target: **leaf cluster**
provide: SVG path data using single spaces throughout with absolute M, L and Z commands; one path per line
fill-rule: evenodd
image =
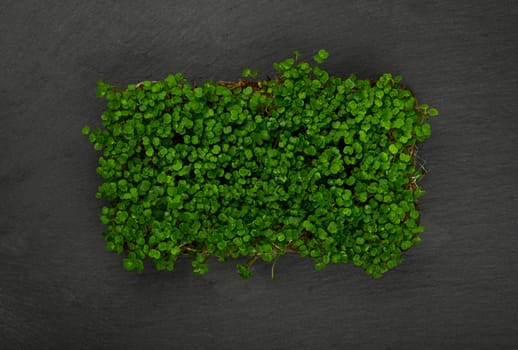
M 346 78 L 332 76 L 320 67 L 329 54 L 321 49 L 314 57 L 315 64 L 299 61 L 299 55 L 274 64 L 279 76 L 269 80 L 256 80 L 257 71 L 243 70 L 243 79 L 236 82 L 208 82 L 194 87 L 181 74 L 169 75 L 162 81 L 147 81 L 122 88 L 98 81 L 98 96 L 107 99 L 107 108 L 101 115 L 103 127 L 92 130 L 86 125 L 82 131 L 101 154 L 96 172 L 105 180 L 99 187 L 96 197 L 106 199 L 110 203 L 102 208 L 100 219 L 107 229 L 103 234 L 108 250 L 124 255 L 123 266 L 128 270 L 142 270 L 147 259 L 152 260 L 158 270 L 173 270 L 177 258 L 182 255 L 191 255 L 194 273 L 204 274 L 209 270 L 207 259 L 213 255 L 220 261 L 249 256 L 249 262 L 236 265 L 243 278 L 250 277 L 250 265 L 258 259 L 274 263 L 282 255 L 291 252 L 312 258 L 318 271 L 330 263 L 352 263 L 363 268 L 370 275 L 378 277 L 401 262 L 403 252 L 420 241 L 419 235 L 424 229 L 419 223 L 417 200 L 424 192 L 415 181 L 424 174 L 415 165 L 416 143 L 428 139 L 431 130 L 426 118 L 437 114 L 437 110 L 418 103 L 412 93 L 400 84 L 401 77 L 384 74 L 374 81 L 357 79 L 353 74 Z

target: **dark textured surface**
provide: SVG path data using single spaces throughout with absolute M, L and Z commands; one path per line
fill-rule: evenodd
M 138 2 L 58 1 L 2 1 L 0 5 L 0 107 L 0 190 L 0 349 L 112 349 L 116 348 L 197 349 L 518 349 L 518 259 L 517 170 L 518 6 L 516 1 L 399 1 L 246 1 L 190 2 L 156 1 L 145 7 Z M 406 253 L 404 264 L 375 281 L 351 265 L 334 266 L 317 273 L 309 260 L 293 256 L 281 258 L 276 268 L 278 280 L 271 283 L 267 264 L 256 264 L 252 280 L 244 281 L 236 274 L 234 263 L 213 264 L 209 275 L 193 277 L 189 260 L 180 260 L 174 273 L 158 273 L 148 268 L 141 276 L 122 271 L 121 258 L 105 251 L 98 216 L 101 204 L 94 195 L 101 180 L 95 173 L 98 155 L 79 131 L 84 124 L 98 125 L 104 102 L 95 97 L 95 81 L 100 78 L 114 84 L 126 84 L 148 79 L 162 79 L 169 73 L 181 72 L 198 82 L 211 78 L 233 80 L 247 65 L 273 75 L 272 62 L 290 56 L 296 48 L 308 59 L 320 47 L 331 52 L 325 68 L 337 75 L 357 74 L 360 78 L 374 78 L 383 71 L 403 75 L 403 82 L 423 101 L 440 109 L 441 117 L 432 120 L 433 137 L 420 147 L 430 173 L 421 183 L 427 194 L 422 199 L 423 243 Z

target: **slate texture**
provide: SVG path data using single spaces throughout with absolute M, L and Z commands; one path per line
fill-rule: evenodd
M 518 3 L 514 1 L 227 1 L 2 1 L 0 5 L 0 192 L 0 349 L 13 349 L 518 349 L 518 183 L 518 116 Z M 141 276 L 123 271 L 120 257 L 105 251 L 98 216 L 102 203 L 94 197 L 101 180 L 95 172 L 98 155 L 80 131 L 83 124 L 98 125 L 105 102 L 95 96 L 96 79 L 123 85 L 149 79 L 162 79 L 169 73 L 181 72 L 195 82 L 211 79 L 236 80 L 244 67 L 258 68 L 262 76 L 273 75 L 272 62 L 291 56 L 297 48 L 307 60 L 321 47 L 331 52 L 325 68 L 336 75 L 375 78 L 384 72 L 403 75 L 403 83 L 414 91 L 419 100 L 439 108 L 441 115 L 432 121 L 432 137 L 419 147 L 430 174 L 420 182 L 427 194 L 421 198 L 423 242 L 406 253 L 404 263 L 376 281 L 351 265 L 332 266 L 321 272 L 314 271 L 311 261 L 294 256 L 282 258 L 276 266 L 277 281 L 269 281 L 269 266 L 256 263 L 252 279 L 243 282 L 236 272 L 234 263 L 213 263 L 207 276 L 193 276 L 188 258 L 180 261 L 173 273 L 146 270 Z

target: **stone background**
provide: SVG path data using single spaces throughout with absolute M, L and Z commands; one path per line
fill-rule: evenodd
M 518 104 L 518 3 L 514 1 L 247 1 L 116 1 L 2 1 L 0 5 L 0 194 L 0 349 L 13 349 L 514 349 L 518 348 L 518 188 L 517 184 Z M 258 68 L 263 76 L 275 74 L 271 63 L 291 56 L 297 48 L 307 60 L 321 47 L 331 52 L 323 67 L 335 75 L 374 78 L 384 72 L 403 75 L 403 83 L 414 91 L 420 102 L 437 107 L 442 115 L 432 121 L 432 137 L 419 147 L 429 172 L 420 184 L 428 193 L 421 199 L 423 242 L 406 253 L 404 263 L 376 281 L 352 265 L 329 266 L 325 271 L 315 272 L 311 261 L 294 256 L 281 258 L 276 267 L 277 281 L 270 281 L 268 264 L 257 263 L 251 280 L 241 281 L 233 263 L 213 263 L 207 276 L 193 276 L 189 258 L 180 260 L 173 274 L 149 269 L 140 275 L 123 272 L 120 257 L 105 251 L 98 216 L 102 203 L 94 197 L 101 180 L 95 172 L 98 154 L 80 131 L 83 125 L 99 125 L 104 102 L 96 97 L 96 79 L 123 85 L 147 79 L 163 79 L 169 73 L 181 72 L 196 83 L 209 79 L 236 80 L 244 67 Z

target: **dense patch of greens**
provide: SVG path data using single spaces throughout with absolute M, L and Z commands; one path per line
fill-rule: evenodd
M 430 137 L 430 126 L 426 121 L 428 116 L 437 115 L 437 110 L 416 102 L 411 92 L 399 84 L 401 78 L 385 74 L 375 81 L 361 80 L 352 75 L 345 79 L 329 75 L 320 65 L 329 55 L 324 49 L 315 54 L 316 65 L 298 61 L 298 55 L 273 65 L 279 76 L 273 80 L 256 81 L 256 73 L 245 68 L 242 81 L 234 82 L 209 82 L 193 87 L 181 74 L 169 75 L 164 81 L 150 82 L 120 88 L 98 81 L 98 95 L 107 99 L 107 108 L 102 114 L 103 129 L 82 128 L 96 150 L 102 151 L 97 172 L 105 181 L 99 186 L 97 197 L 107 199 L 110 204 L 102 209 L 100 220 L 108 227 L 105 236 L 107 249 L 125 255 L 123 265 L 126 269 L 142 271 L 146 257 L 151 259 L 159 270 L 172 270 L 179 255 L 192 255 L 194 272 L 202 274 L 208 271 L 207 257 L 214 256 L 220 261 L 245 256 L 251 260 L 237 265 L 240 276 L 249 277 L 251 264 L 258 259 L 274 263 L 279 256 L 291 251 L 312 258 L 318 271 L 330 263 L 352 262 L 376 278 L 402 262 L 402 253 L 420 241 L 419 213 L 415 202 L 424 193 L 415 181 L 423 174 L 415 165 L 416 143 Z

